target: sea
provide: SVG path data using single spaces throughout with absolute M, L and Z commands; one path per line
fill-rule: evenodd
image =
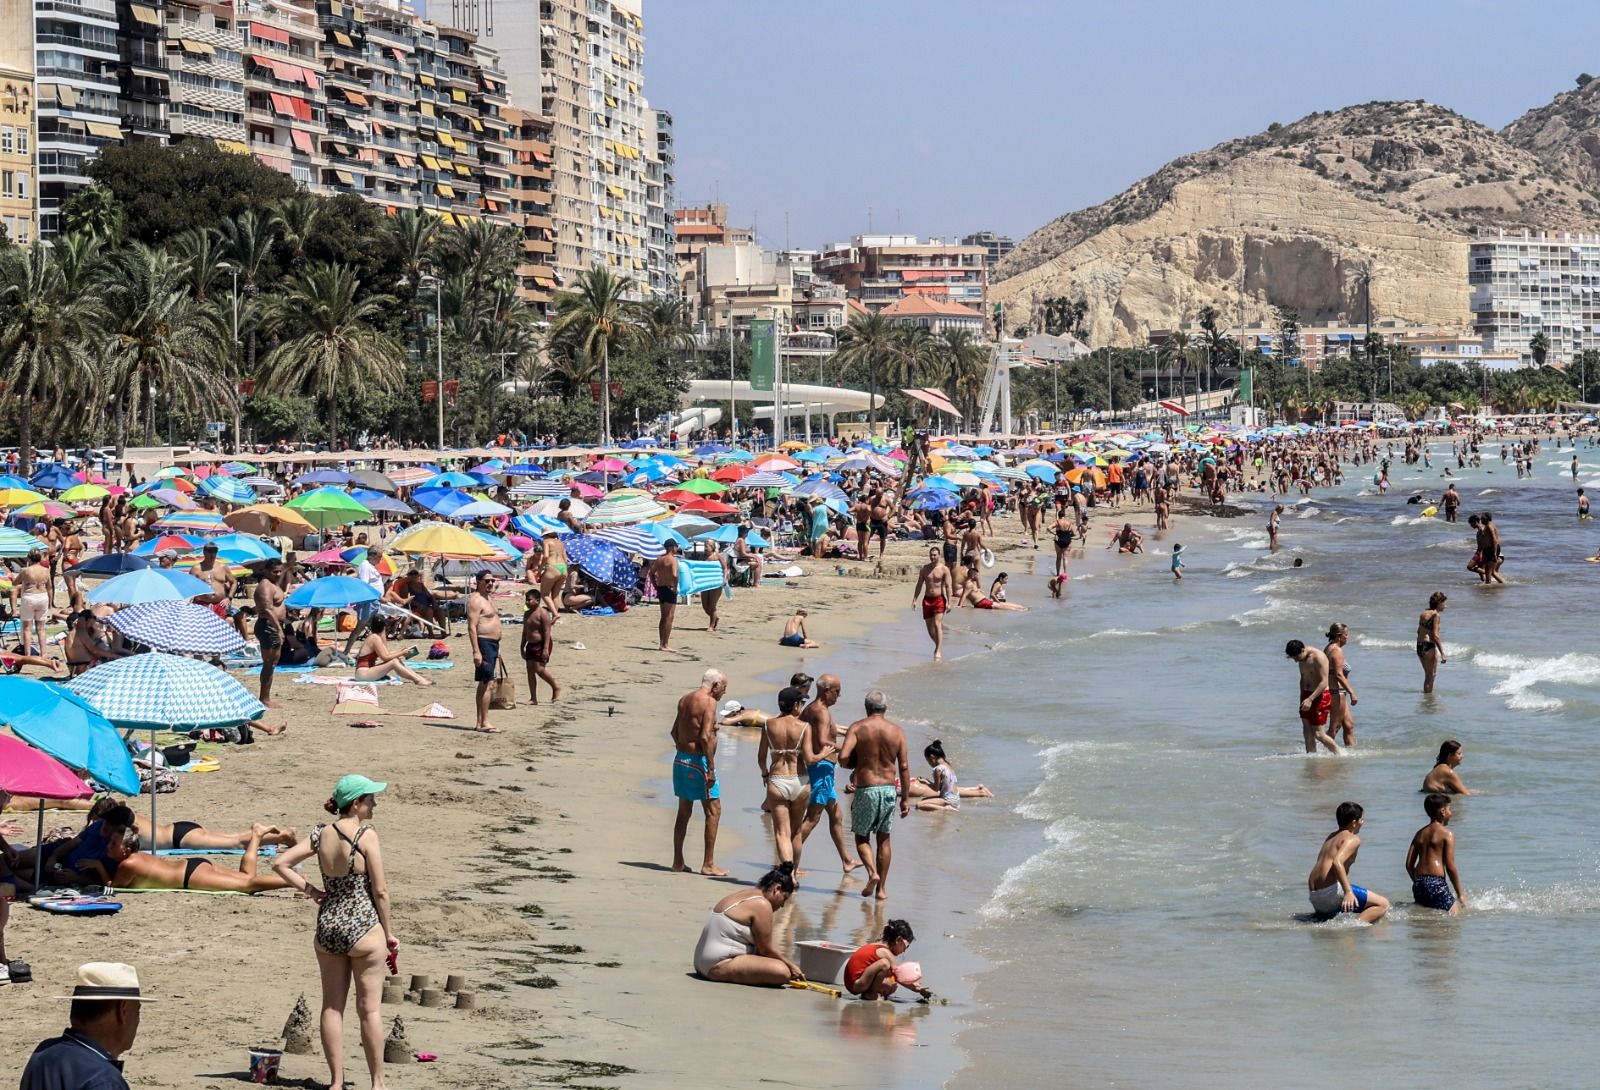
M 1046 596 L 1050 548 L 1002 556 L 1026 613 L 961 612 L 951 618 L 946 662 L 932 665 L 911 609 L 877 648 L 856 648 L 837 716 L 849 721 L 869 680 L 885 690 L 910 737 L 915 771 L 925 742 L 940 738 L 963 784 L 986 783 L 997 795 L 950 814 L 916 814 L 899 825 L 888 913 L 921 928 L 912 953 L 952 1007 L 839 1015 L 842 1035 L 904 1046 L 874 1085 L 988 1087 L 1285 1087 L 1340 1085 L 1551 1087 L 1595 1085 L 1599 1068 L 1600 862 L 1600 731 L 1600 650 L 1593 641 L 1600 523 L 1576 520 L 1576 487 L 1600 497 L 1600 450 L 1579 445 L 1579 479 L 1570 476 L 1570 449 L 1546 442 L 1527 481 L 1488 443 L 1481 468 L 1455 469 L 1446 443 L 1432 448 L 1433 467 L 1392 465 L 1390 493 L 1378 495 L 1370 466 L 1348 467 L 1343 485 L 1287 499 L 1278 552 L 1267 549 L 1267 496 L 1231 496 L 1237 518 L 1185 518 L 1180 533 L 1149 534 L 1144 557 L 1104 552 L 1111 512 L 1098 517 L 1062 600 Z M 1452 826 L 1470 909 L 1456 918 L 1413 906 L 1404 861 L 1411 834 L 1426 823 L 1419 786 L 1445 738 L 1464 744 L 1463 781 L 1484 793 L 1455 802 Z M 1331 622 L 1349 624 L 1357 745 L 1339 755 L 1305 755 L 1297 717 L 1298 673 L 1283 651 L 1289 638 L 1320 647 Z M 1367 811 L 1354 881 L 1390 898 L 1395 909 L 1376 926 L 1309 918 L 1306 876 L 1343 800 Z M 808 876 L 792 926 L 796 937 L 868 938 L 884 914 L 834 892 L 832 851 L 821 828 L 807 846 Z M 1507 586 L 1483 589 L 1465 567 L 1474 549 L 1465 515 L 1489 510 L 1502 530 Z M 1442 631 L 1448 658 L 1429 697 L 1413 647 L 1417 617 L 1437 589 L 1449 595 Z M 1461 523 L 1423 516 L 1409 495 L 1439 496 L 1449 463 L 1463 499 Z M 1185 579 L 1173 581 L 1166 560 L 1174 541 L 1185 545 Z

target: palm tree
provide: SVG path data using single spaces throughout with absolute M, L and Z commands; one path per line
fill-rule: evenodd
M 289 267 L 297 272 L 305 264 L 305 249 L 316 233 L 321 208 L 317 199 L 304 192 L 300 192 L 276 202 L 271 213 L 270 225 L 281 241 L 289 257 Z
M 521 254 L 521 238 L 518 229 L 479 219 L 468 220 L 461 228 L 446 233 L 446 256 L 449 265 L 463 277 L 465 289 L 460 310 L 470 325 L 483 320 L 491 310 L 490 301 L 497 295 L 508 296 L 515 291 L 515 269 Z
M 102 379 L 104 391 L 115 407 L 118 455 L 125 453 L 128 421 L 142 417 L 145 436 L 154 436 L 156 397 L 195 416 L 221 405 L 231 405 L 234 395 L 226 373 L 192 352 L 195 305 L 188 292 L 184 262 L 163 250 L 136 243 L 115 255 L 107 268 L 103 290 L 108 317 Z
M 176 237 L 171 244 L 171 249 L 182 261 L 190 293 L 196 302 L 205 303 L 216 283 L 228 275 L 228 263 L 224 262 L 225 249 L 221 236 L 214 230 L 207 228 L 194 228 Z M 231 286 L 231 276 L 225 283 Z
M 265 286 L 273 240 L 272 227 L 252 210 L 246 209 L 235 218 L 223 221 L 221 227 L 224 255 L 227 261 L 237 268 L 241 291 L 245 298 L 256 299 Z M 258 346 L 258 330 L 252 325 L 246 339 L 247 349 L 246 374 L 255 375 Z
M 0 378 L 18 395 L 19 471 L 25 476 L 31 468 L 34 413 L 38 399 L 76 389 L 81 394 L 89 375 L 84 343 L 86 334 L 102 317 L 95 295 L 72 290 L 55 248 L 36 242 L 29 248 L 6 247 L 0 250 Z M 63 404 L 82 405 L 76 398 L 63 398 Z
M 402 273 L 400 286 L 415 295 L 422 276 L 434 265 L 441 220 L 414 209 L 403 209 L 386 221 L 388 239 Z
M 94 184 L 76 193 L 67 203 L 63 210 L 64 225 L 68 234 L 84 233 L 92 236 L 105 245 L 112 245 L 121 241 L 126 229 L 125 211 L 110 188 L 100 184 Z
M 488 428 L 491 435 L 496 432 L 496 407 L 501 384 L 509 377 L 515 378 L 524 371 L 523 360 L 537 352 L 539 341 L 534 324 L 534 312 L 526 303 L 512 296 L 493 320 L 482 324 L 475 342 L 487 357 L 498 362 L 497 376 L 490 381 L 486 407 Z
M 1190 335 L 1180 330 L 1176 330 L 1169 335 L 1159 350 L 1158 359 L 1167 364 L 1170 390 L 1173 373 L 1176 370 L 1178 381 L 1178 395 L 1181 400 L 1183 388 L 1183 380 L 1186 376 L 1189 365 Z
M 990 349 L 969 329 L 950 329 L 939 335 L 935 347 L 935 354 L 950 399 L 962 413 L 964 419 L 973 419 L 979 408 L 978 404 L 990 364 Z
M 687 306 L 680 297 L 658 293 L 646 301 L 639 307 L 639 320 L 644 329 L 644 342 L 654 351 L 670 353 L 692 349 L 695 343 Z
M 358 296 L 359 281 L 350 265 L 316 262 L 286 281 L 280 292 L 266 300 L 262 323 L 282 338 L 263 361 L 263 382 L 271 389 L 286 394 L 308 393 L 327 400 L 330 441 L 336 448 L 339 438 L 338 404 L 340 395 L 362 397 L 374 392 L 391 392 L 402 383 L 406 356 L 400 344 L 377 329 L 383 314 L 397 302 L 388 295 Z
M 845 369 L 858 368 L 867 371 L 869 402 L 868 418 L 869 430 L 875 429 L 877 393 L 881 374 L 895 350 L 895 328 L 879 313 L 856 314 L 839 333 L 837 342 L 839 346 L 834 358 L 839 365 L 841 375 Z
M 1529 342 L 1529 348 L 1536 366 L 1544 366 L 1550 345 L 1548 337 L 1542 331 L 1533 335 Z
M 893 340 L 893 350 L 887 360 L 882 378 L 887 386 L 901 387 L 913 385 L 923 371 L 929 369 L 935 359 L 935 337 L 927 327 L 903 325 L 895 329 Z
M 570 345 L 574 359 L 585 361 L 591 374 L 597 360 L 601 388 L 600 441 L 602 445 L 611 445 L 609 363 L 611 350 L 641 341 L 645 331 L 639 319 L 638 307 L 627 298 L 634 290 L 635 282 L 632 278 L 615 276 L 602 265 L 597 264 L 578 278 L 573 290 L 558 293 L 554 301 L 556 315 L 548 332 L 552 341 L 565 341 Z

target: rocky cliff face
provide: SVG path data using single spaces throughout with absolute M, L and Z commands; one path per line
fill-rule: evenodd
M 1568 181 L 1554 178 L 1539 159 L 1483 126 L 1427 102 L 1373 103 L 1317 115 L 1175 160 L 1106 203 L 1061 217 L 1024 239 L 995 271 L 990 295 L 1007 306 L 1007 326 L 1024 323 L 1040 300 L 1059 295 L 1087 297 L 1090 345 L 1142 343 L 1149 331 L 1195 321 L 1201 306 L 1214 305 L 1233 322 L 1243 307 L 1247 321 L 1267 317 L 1274 306 L 1293 306 L 1305 321 L 1356 319 L 1363 314 L 1362 273 L 1370 268 L 1373 315 L 1459 327 L 1468 325 L 1467 240 L 1476 227 L 1593 231 L 1600 226 L 1600 200 Z
M 1502 130 L 1502 134 L 1511 144 L 1536 156 L 1553 175 L 1587 189 L 1600 189 L 1600 80 L 1587 80 L 1576 89 L 1560 94 L 1550 103 L 1526 113 Z

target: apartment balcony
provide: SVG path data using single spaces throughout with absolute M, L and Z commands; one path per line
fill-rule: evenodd
M 52 13 L 60 13 L 82 19 L 100 22 L 113 29 L 117 26 L 116 6 L 114 0 L 35 0 L 34 6 L 35 16 Z

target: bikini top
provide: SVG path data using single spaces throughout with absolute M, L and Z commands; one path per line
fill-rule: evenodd
M 773 746 L 769 748 L 769 754 L 774 757 L 781 756 L 789 756 L 798 757 L 801 752 L 801 748 L 798 744 L 792 748 L 780 748 Z M 763 731 L 767 732 L 767 727 L 763 726 Z

